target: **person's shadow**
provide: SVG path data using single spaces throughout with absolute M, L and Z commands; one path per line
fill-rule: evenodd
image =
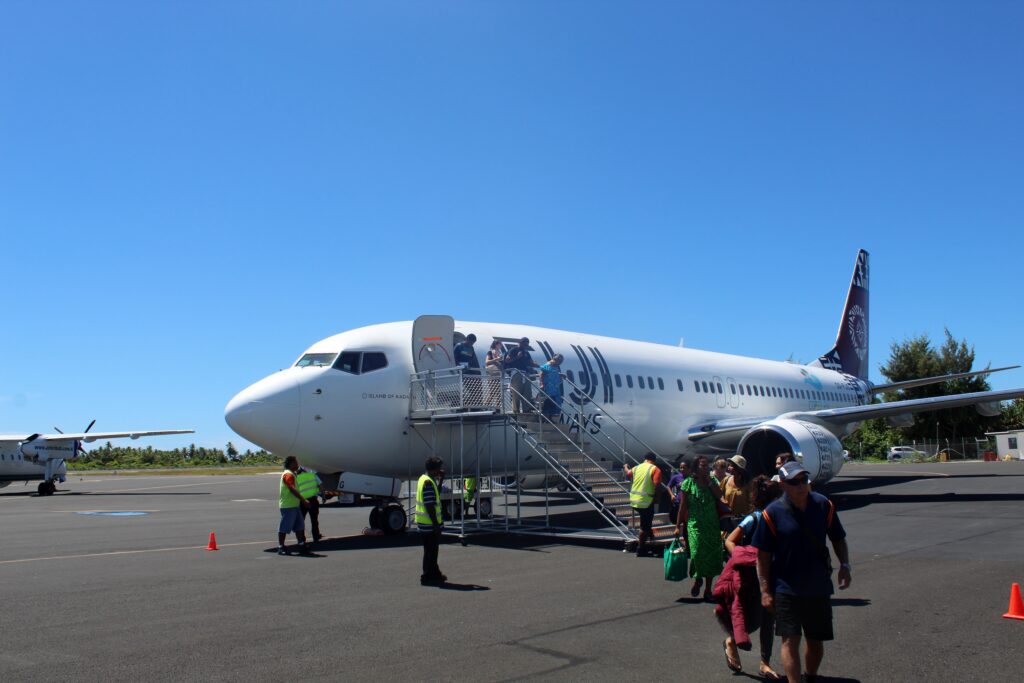
M 473 584 L 462 584 L 449 582 L 445 582 L 440 584 L 436 584 L 434 587 L 444 590 L 460 591 L 464 592 L 479 591 L 489 591 L 490 587 Z

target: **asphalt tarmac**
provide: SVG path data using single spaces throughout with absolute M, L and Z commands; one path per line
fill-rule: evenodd
M 419 586 L 421 551 L 415 534 L 396 538 L 364 537 L 368 507 L 325 507 L 320 516 L 327 539 L 312 557 L 275 555 L 277 476 L 246 476 L 73 476 L 54 497 L 39 497 L 18 483 L 0 491 L 2 612 L 0 681 L 255 681 L 343 679 L 386 680 L 747 680 L 757 674 L 757 648 L 741 655 L 746 673 L 734 675 L 725 668 L 721 634 L 709 605 L 689 598 L 689 584 L 663 581 L 661 559 L 638 559 L 611 545 L 495 536 L 441 546 L 440 564 L 451 580 L 445 588 Z M 1024 621 L 1004 620 L 1012 582 L 1024 582 L 1024 463 L 975 463 L 848 465 L 824 492 L 836 500 L 848 537 L 853 563 L 853 584 L 833 600 L 837 640 L 826 645 L 822 681 L 1012 680 L 1024 673 Z M 210 531 L 215 531 L 220 551 L 205 551 Z M 556 509 L 578 511 L 569 499 Z M 781 671 L 777 641 L 772 663 Z

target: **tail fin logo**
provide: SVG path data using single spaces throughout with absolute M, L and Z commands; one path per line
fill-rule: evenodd
M 847 318 L 848 334 L 854 351 L 861 361 L 865 361 L 868 350 L 867 346 L 868 334 L 867 319 L 864 311 L 858 303 L 851 307 Z

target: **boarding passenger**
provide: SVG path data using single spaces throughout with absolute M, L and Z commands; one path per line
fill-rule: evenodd
M 711 474 L 720 488 L 724 487 L 725 481 L 728 475 L 727 469 L 728 467 L 728 462 L 723 458 L 718 458 L 710 465 Z
M 537 366 L 529 352 L 529 340 L 526 336 L 520 339 L 518 345 L 507 352 L 503 359 L 503 365 L 506 373 L 510 374 L 510 384 L 513 413 L 532 412 L 532 386 L 528 378 Z
M 681 535 L 681 528 L 685 523 L 687 531 L 687 541 L 691 556 L 690 575 L 694 580 L 690 596 L 697 597 L 705 580 L 704 600 L 711 601 L 713 578 L 721 572 L 723 565 L 723 550 L 717 504 L 723 494 L 717 482 L 710 474 L 707 455 L 698 455 L 694 461 L 691 476 L 684 481 L 676 525 L 676 536 Z
M 540 367 L 541 387 L 545 395 L 542 411 L 543 414 L 551 418 L 555 418 L 561 414 L 561 408 L 563 400 L 563 381 L 560 369 L 564 358 L 562 354 L 557 354 Z
M 689 462 L 681 456 L 678 462 L 678 471 L 672 475 L 668 483 L 668 488 L 671 494 L 671 502 L 670 519 L 674 522 L 677 518 L 682 494 L 681 489 L 683 482 L 690 476 L 690 469 Z M 683 537 L 685 541 L 685 532 Z
M 723 501 L 730 509 L 737 523 L 753 510 L 753 492 L 745 458 L 741 455 L 735 455 L 727 460 L 727 476 L 722 487 L 723 493 Z
M 448 579 L 438 567 L 439 544 L 442 531 L 442 518 L 440 492 L 440 483 L 443 477 L 443 461 L 435 456 L 427 459 L 425 466 L 426 473 L 420 476 L 417 486 L 415 520 L 423 540 L 423 558 L 421 580 L 421 585 L 440 585 Z
M 301 509 L 307 507 L 308 503 L 302 498 L 296 486 L 296 473 L 299 468 L 298 460 L 293 456 L 288 456 L 285 461 L 279 484 L 279 498 L 280 520 L 278 534 L 278 555 L 285 555 L 289 554 L 284 544 L 288 533 L 294 532 L 298 542 L 298 551 L 303 554 L 308 552 L 305 541 L 304 524 Z
M 737 614 L 735 610 L 737 597 L 747 623 L 755 626 L 744 630 L 749 633 L 759 628 L 760 652 L 759 674 L 764 680 L 781 680 L 779 674 L 773 670 L 770 664 L 774 634 L 774 613 L 762 607 L 756 573 L 756 549 L 749 545 L 761 519 L 761 511 L 780 496 L 779 484 L 771 481 L 764 475 L 759 475 L 752 482 L 754 510 L 741 521 L 725 540 L 725 548 L 730 557 L 740 559 L 736 551 L 738 547 L 750 549 L 745 553 L 745 562 L 754 561 L 753 568 L 748 563 L 734 575 L 739 579 L 739 585 L 734 581 L 731 586 L 722 580 L 729 568 L 728 563 L 715 585 L 714 594 L 719 605 L 716 609 L 716 616 L 728 635 L 724 645 L 726 653 L 727 666 L 734 671 L 741 671 L 741 666 L 738 649 L 750 649 L 749 638 L 745 640 L 736 638 Z
M 315 472 L 300 467 L 296 475 L 296 484 L 300 497 L 308 503 L 308 507 L 300 508 L 304 525 L 307 512 L 310 518 L 313 543 L 318 542 L 322 537 L 319 524 L 319 497 L 321 481 Z
M 833 639 L 831 596 L 833 592 L 831 558 L 824 539 L 829 538 L 840 564 L 838 575 L 839 589 L 845 589 L 851 584 L 851 570 L 844 530 L 832 502 L 823 495 L 810 491 L 808 471 L 796 462 L 788 462 L 779 471 L 784 495 L 764 509 L 751 543 L 758 549 L 757 568 L 763 608 L 775 611 L 776 634 L 782 637 L 782 663 L 790 683 L 801 681 L 800 641 L 802 634 L 806 639 L 803 671 L 809 680 L 816 676 L 824 653 L 823 642 Z
M 794 461 L 794 458 L 792 454 L 788 452 L 782 452 L 777 455 L 775 462 L 775 466 L 776 474 L 772 477 L 772 481 L 776 482 L 780 482 L 780 478 L 778 473 L 786 462 Z
M 487 390 L 486 394 L 485 405 L 500 407 L 501 397 L 501 380 L 503 368 L 503 359 L 505 352 L 502 342 L 494 339 L 486 355 L 485 362 Z
M 626 476 L 632 479 L 632 484 L 630 492 L 630 505 L 639 518 L 641 529 L 639 533 L 636 556 L 641 557 L 647 554 L 646 542 L 653 539 L 654 497 L 661 480 L 661 470 L 655 465 L 656 455 L 652 452 L 648 452 L 645 456 L 645 461 L 632 468 L 625 464 L 624 469 Z
M 471 374 L 479 374 L 479 363 L 473 345 L 477 339 L 475 334 L 471 333 L 465 337 L 465 340 L 455 345 L 453 352 L 456 365 L 465 368 Z

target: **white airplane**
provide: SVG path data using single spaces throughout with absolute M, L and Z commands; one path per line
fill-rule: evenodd
M 836 476 L 844 463 L 840 438 L 856 429 L 862 420 L 884 417 L 900 422 L 914 413 L 972 405 L 985 414 L 998 409 L 998 402 L 1024 396 L 1024 388 L 871 404 L 872 394 L 1006 369 L 1002 368 L 881 385 L 868 382 L 868 252 L 859 251 L 834 347 L 815 361 L 805 365 L 513 324 L 453 321 L 448 316 L 422 316 L 414 322 L 393 322 L 354 329 L 314 343 L 290 367 L 266 377 L 238 393 L 225 407 L 226 422 L 242 437 L 280 456 L 296 455 L 302 464 L 324 473 L 352 472 L 403 479 L 418 477 L 428 448 L 410 426 L 410 379 L 414 372 L 452 366 L 452 344 L 473 332 L 479 341 L 475 350 L 480 361 L 493 339 L 512 346 L 523 336 L 530 338 L 535 361 L 541 362 L 559 352 L 566 357 L 562 369 L 589 400 L 667 459 L 690 454 L 743 454 L 753 474 L 772 473 L 778 452 L 794 452 L 817 485 Z M 515 453 L 499 439 L 492 441 L 487 464 L 495 470 L 514 468 Z M 613 420 L 594 420 L 587 427 L 620 438 Z M 476 470 L 476 461 L 462 462 L 467 474 Z M 448 462 L 450 472 L 459 464 Z
M 64 433 L 57 429 L 55 434 L 0 434 L 0 489 L 18 481 L 39 481 L 38 495 L 52 495 L 56 490 L 56 483 L 65 481 L 66 461 L 75 459 L 85 452 L 82 443 L 121 438 L 137 439 L 146 436 L 193 433 L 193 430 L 124 431 L 120 432 L 90 432 L 95 420 L 81 433 Z

